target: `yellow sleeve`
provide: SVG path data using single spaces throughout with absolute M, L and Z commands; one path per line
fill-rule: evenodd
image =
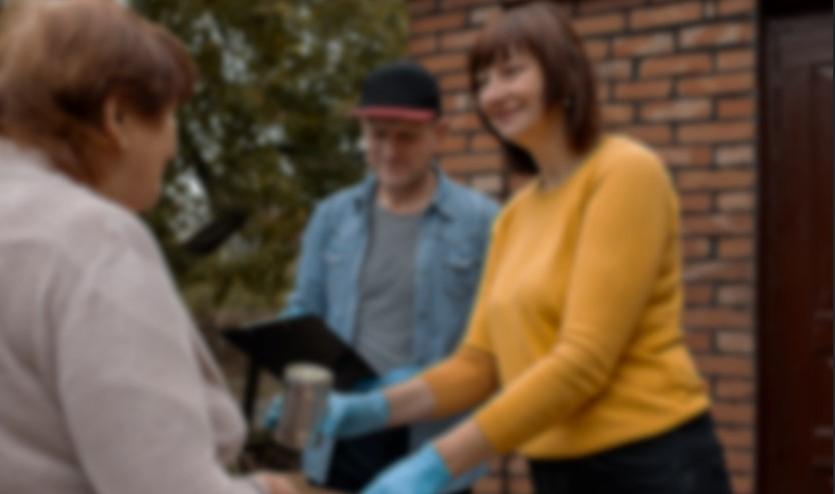
M 507 452 L 522 444 L 555 423 L 572 415 L 604 389 L 641 315 L 661 263 L 662 254 L 673 237 L 674 197 L 669 179 L 662 165 L 650 154 L 627 157 L 602 172 L 595 185 L 583 216 L 558 341 L 549 353 L 513 382 L 476 414 L 475 420 L 497 451 Z

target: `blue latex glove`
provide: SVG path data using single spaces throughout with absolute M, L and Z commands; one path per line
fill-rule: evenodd
M 407 366 L 394 369 L 378 377 L 361 380 L 352 387 L 352 390 L 359 391 L 367 391 L 385 388 L 385 387 L 407 381 L 422 371 L 422 368 L 415 366 Z
M 280 393 L 273 397 L 261 421 L 263 427 L 269 430 L 274 430 L 279 422 L 282 413 L 283 397 Z
M 388 403 L 381 391 L 363 393 L 344 393 L 332 392 L 329 397 L 327 414 L 316 431 L 326 436 L 347 438 L 359 436 L 384 428 L 390 413 Z M 283 400 L 281 395 L 277 395 L 272 401 L 262 422 L 266 428 L 271 430 L 275 428 L 279 422 L 281 417 Z
M 423 447 L 416 453 L 397 463 L 385 471 L 363 490 L 361 494 L 437 494 L 448 484 L 452 481 L 452 475 L 435 447 L 430 444 Z

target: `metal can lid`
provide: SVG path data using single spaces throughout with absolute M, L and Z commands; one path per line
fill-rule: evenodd
M 287 365 L 284 370 L 284 378 L 285 382 L 320 384 L 330 386 L 333 381 L 333 373 L 327 368 L 318 364 L 307 362 L 295 362 Z

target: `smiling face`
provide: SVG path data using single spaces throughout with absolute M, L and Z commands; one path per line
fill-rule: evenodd
M 546 107 L 545 96 L 545 78 L 541 67 L 536 58 L 527 51 L 521 50 L 510 50 L 506 56 L 500 57 L 477 73 L 477 99 L 479 107 L 489 123 L 502 138 L 515 144 L 525 147 L 534 140 L 549 135 L 545 132 L 554 126 L 555 112 Z
M 418 187 L 432 174 L 431 162 L 439 144 L 442 133 L 442 125 L 435 121 L 423 122 L 392 118 L 365 117 L 360 120 L 367 164 L 376 174 L 380 187 L 396 193 Z

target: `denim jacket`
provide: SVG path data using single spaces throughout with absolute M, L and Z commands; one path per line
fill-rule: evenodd
M 478 283 L 493 220 L 498 208 L 495 202 L 480 193 L 452 182 L 436 167 L 437 184 L 434 196 L 420 221 L 415 263 L 413 350 L 411 366 L 423 368 L 444 358 L 455 349 L 465 330 Z M 376 178 L 370 174 L 363 182 L 336 193 L 317 205 L 305 231 L 294 290 L 290 295 L 281 316 L 290 317 L 305 314 L 318 314 L 348 344 L 355 342 L 359 286 L 359 278 L 369 236 L 371 214 L 375 205 Z M 327 474 L 333 443 L 323 440 L 322 445 L 307 452 L 305 458 L 305 471 L 310 478 L 322 482 Z M 447 428 L 454 420 L 417 424 L 410 430 L 410 442 L 413 449 Z

